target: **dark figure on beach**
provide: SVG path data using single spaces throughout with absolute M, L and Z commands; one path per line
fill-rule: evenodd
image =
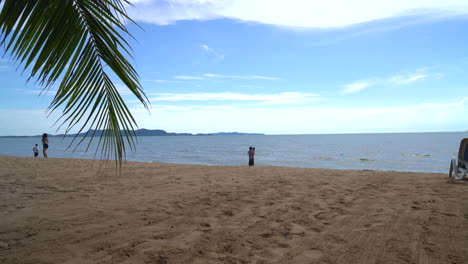
M 38 147 L 37 149 L 38 144 L 35 144 L 34 148 L 33 146 L 34 157 L 38 157 L 39 153 Z
M 254 166 L 254 161 L 255 151 L 255 147 L 253 147 L 252 150 L 252 166 Z
M 249 154 L 249 166 L 254 166 L 254 162 L 255 148 L 251 147 L 249 147 L 248 156 Z
M 46 133 L 45 132 L 42 136 L 43 152 L 43 154 L 44 158 L 48 158 L 47 154 L 47 150 L 49 146 L 48 145 L 48 137 Z

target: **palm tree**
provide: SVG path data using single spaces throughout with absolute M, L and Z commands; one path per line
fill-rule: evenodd
M 149 102 L 139 82 L 139 76 L 125 56 L 130 56 L 131 49 L 125 37 L 132 37 L 125 26 L 126 22 L 135 23 L 128 16 L 125 10 L 125 5 L 132 5 L 128 0 L 0 0 L 0 31 L 1 37 L 0 42 L 5 48 L 5 54 L 9 54 L 13 60 L 24 66 L 24 70 L 30 70 L 29 80 L 34 77 L 39 85 L 46 91 L 59 80 L 58 89 L 48 109 L 49 114 L 54 111 L 62 111 L 61 115 L 56 122 L 58 129 L 65 125 L 67 134 L 74 127 L 80 132 L 84 131 L 92 137 L 87 146 L 88 150 L 94 137 L 99 137 L 97 153 L 100 152 L 106 158 L 114 157 L 120 166 L 127 146 L 133 149 L 135 145 L 134 138 L 137 124 L 118 91 L 109 74 L 116 75 L 147 109 Z M 102 134 L 97 135 L 95 130 L 103 130 Z M 84 137 L 78 143 L 83 143 Z

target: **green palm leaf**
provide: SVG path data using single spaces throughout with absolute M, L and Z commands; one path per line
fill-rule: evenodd
M 134 131 L 137 126 L 136 122 L 108 74 L 113 74 L 123 82 L 133 95 L 137 97 L 144 106 L 148 109 L 148 100 L 139 82 L 139 76 L 125 56 L 130 56 L 130 46 L 124 37 L 131 36 L 125 26 L 124 21 L 134 22 L 126 15 L 124 4 L 132 5 L 128 0 L 0 0 L 0 6 L 3 5 L 0 15 L 1 44 L 5 45 L 5 53 L 10 53 L 13 59 L 24 65 L 24 70 L 29 69 L 31 72 L 28 80 L 34 77 L 40 85 L 48 89 L 60 79 L 57 92 L 48 109 L 50 112 L 61 110 L 62 114 L 58 121 L 59 127 L 66 126 L 67 133 L 75 127 L 80 132 L 85 131 L 92 136 L 87 146 L 89 148 L 97 130 L 102 130 L 98 143 L 98 151 L 106 158 L 113 156 L 120 166 L 125 154 L 126 146 L 134 147 Z M 83 143 L 84 138 L 77 143 Z

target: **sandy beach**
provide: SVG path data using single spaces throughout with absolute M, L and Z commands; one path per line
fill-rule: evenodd
M 127 162 L 118 175 L 113 167 L 99 170 L 99 163 L 91 160 L 26 158 L 2 156 L 0 160 L 0 263 L 252 263 L 307 263 L 468 263 L 468 181 L 452 182 L 444 174 L 310 169 L 278 167 L 210 166 Z

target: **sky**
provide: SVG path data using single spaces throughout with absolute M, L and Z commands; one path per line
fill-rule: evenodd
M 310 0 L 133 0 L 134 7 L 127 7 L 128 14 L 141 26 L 127 25 L 135 40 L 129 40 L 133 50 L 133 62 L 151 104 L 150 111 L 146 110 L 118 79 L 114 80 L 137 121 L 139 128 L 158 129 L 179 133 L 242 132 L 277 134 L 360 133 L 467 131 L 468 124 L 468 2 L 456 0 L 433 1 L 427 0 L 397 0 L 389 1 L 343 0 L 316 1 Z M 49 116 L 46 110 L 54 95 L 54 89 L 40 95 L 41 88 L 32 81 L 27 82 L 27 75 L 5 55 L 1 48 L 0 77 L 3 93 L 0 99 L 0 135 L 38 135 L 44 132 L 53 134 L 62 132 L 54 123 L 61 112 L 54 112 Z

